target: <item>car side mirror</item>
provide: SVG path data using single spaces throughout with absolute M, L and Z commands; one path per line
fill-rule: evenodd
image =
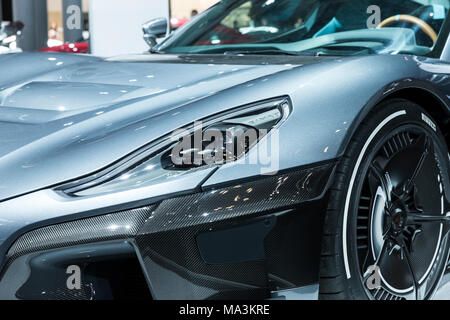
M 142 25 L 142 29 L 144 34 L 144 39 L 146 42 L 150 47 L 150 48 L 154 47 L 157 43 L 157 39 L 159 38 L 163 38 L 167 35 L 168 27 L 168 22 L 166 18 L 156 18 L 149 21 Z

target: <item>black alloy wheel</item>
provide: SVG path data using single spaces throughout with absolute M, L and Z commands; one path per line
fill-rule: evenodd
M 357 244 L 361 278 L 371 298 L 388 300 L 407 299 L 428 299 L 434 288 L 433 284 L 442 276 L 437 268 L 433 268 L 437 259 L 442 258 L 443 238 L 449 232 L 450 218 L 446 215 L 442 179 L 439 164 L 436 160 L 433 142 L 428 133 L 413 126 L 407 126 L 392 134 L 372 156 L 372 161 L 363 183 L 357 217 Z M 380 287 L 373 289 L 367 282 L 375 269 L 380 277 Z
M 429 299 L 433 297 L 448 262 L 449 246 L 448 235 L 450 230 L 449 177 L 449 161 L 448 148 L 434 120 L 420 107 L 404 100 L 387 101 L 370 114 L 356 134 L 339 166 L 336 181 L 330 196 L 331 201 L 326 217 L 322 256 L 320 292 L 323 299 L 361 299 L 384 300 Z

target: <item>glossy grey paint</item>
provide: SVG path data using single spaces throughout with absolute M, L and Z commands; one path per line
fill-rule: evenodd
M 259 175 L 262 166 L 244 164 L 239 162 L 222 166 L 210 177 L 212 171 L 204 171 L 191 178 L 166 185 L 159 185 L 143 190 L 133 190 L 123 193 L 91 198 L 70 198 L 52 190 L 52 186 L 90 174 L 111 164 L 133 151 L 178 128 L 221 111 L 262 100 L 288 95 L 292 99 L 293 113 L 280 129 L 279 170 L 302 166 L 339 157 L 354 129 L 373 103 L 400 88 L 422 86 L 433 92 L 448 106 L 450 65 L 439 60 L 405 56 L 363 56 L 346 58 L 263 56 L 193 56 L 143 55 L 104 60 L 88 57 L 53 54 L 18 54 L 1 56 L 0 93 L 0 227 L 0 255 L 17 235 L 37 224 L 45 225 L 54 219 L 62 220 L 81 215 L 103 212 L 124 204 L 131 206 L 173 193 L 192 190 L 203 183 L 207 186 Z

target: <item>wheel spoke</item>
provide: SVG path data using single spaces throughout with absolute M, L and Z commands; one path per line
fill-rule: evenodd
M 388 251 L 388 249 L 390 241 L 385 239 L 383 245 L 377 258 L 374 264 L 374 266 L 379 267 L 379 264 L 384 256 Z
M 383 238 L 386 238 L 391 230 L 392 227 L 391 224 L 389 224 L 384 231 L 383 236 Z
M 412 212 L 414 213 L 409 213 L 407 214 L 408 220 L 407 224 L 414 224 L 427 223 L 438 222 L 446 224 L 450 224 L 450 211 L 446 216 L 436 215 L 428 215 L 418 212 Z
M 411 257 L 410 256 L 407 246 L 403 238 L 399 237 L 400 246 L 404 256 L 406 259 L 407 265 L 413 280 L 414 291 L 415 295 L 415 299 L 418 300 L 422 298 L 420 294 L 420 285 L 418 281 L 414 272 L 414 270 Z
M 416 146 L 423 148 L 419 159 L 410 178 L 407 183 L 406 186 L 405 190 L 411 190 L 415 183 L 415 181 L 422 168 L 425 161 L 430 152 L 430 149 L 432 145 L 432 143 L 429 137 L 425 135 L 422 135 L 417 139 Z
M 384 256 L 384 255 L 388 253 L 389 245 L 389 240 L 385 240 L 383 243 L 382 247 L 375 261 L 372 266 L 375 267 L 379 267 L 379 264 Z M 363 277 L 365 281 L 366 281 L 371 274 L 371 273 L 368 272 L 368 270 L 370 266 L 365 266 L 366 270 Z
M 392 185 L 389 174 L 387 173 L 383 174 L 381 170 L 376 162 L 373 162 L 370 167 L 370 169 L 374 176 L 379 182 L 385 194 L 387 202 L 390 202 L 391 200 Z
M 449 212 L 445 215 L 436 215 L 436 216 L 424 214 L 420 212 L 414 212 L 412 213 L 408 213 L 407 220 L 407 224 L 410 225 L 414 225 L 428 223 L 442 223 L 443 225 L 443 237 L 445 237 L 450 231 L 450 212 Z

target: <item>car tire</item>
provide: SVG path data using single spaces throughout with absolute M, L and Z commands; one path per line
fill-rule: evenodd
M 431 117 L 418 105 L 402 99 L 384 101 L 372 110 L 356 131 L 337 167 L 334 182 L 330 190 L 328 208 L 325 216 L 320 271 L 320 299 L 364 299 L 379 300 L 430 299 L 434 294 L 448 261 L 449 244 L 447 240 L 448 224 L 445 219 L 449 208 L 449 161 L 448 148 L 441 132 Z M 429 219 L 429 214 L 438 217 Z

